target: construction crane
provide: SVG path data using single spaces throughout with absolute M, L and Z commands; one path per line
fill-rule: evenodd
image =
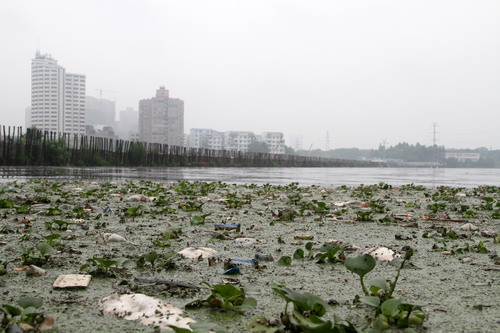
M 103 89 L 104 88 L 97 88 L 99 89 L 95 89 L 95 91 L 99 91 L 99 98 L 102 99 L 102 93 L 105 92 L 109 92 L 116 93 L 116 91 Z

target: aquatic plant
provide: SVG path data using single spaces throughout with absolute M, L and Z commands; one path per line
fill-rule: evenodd
M 54 224 L 58 230 L 67 230 L 68 226 L 74 223 L 62 220 L 52 220 L 54 221 L 45 222 L 45 224 L 44 224 L 46 228 L 47 229 L 51 231 L 54 229 Z
M 370 306 L 375 307 L 376 311 L 372 325 L 372 329 L 383 328 L 391 325 L 404 328 L 414 325 L 421 326 L 426 317 L 423 313 L 422 307 L 417 305 L 406 303 L 399 299 L 393 298 L 393 294 L 400 276 L 400 273 L 405 264 L 413 255 L 413 250 L 409 249 L 405 253 L 403 260 L 397 259 L 392 260 L 391 264 L 397 267 L 397 274 L 392 282 L 382 278 L 372 279 L 367 287 L 364 280 L 365 275 L 374 269 L 376 265 L 376 260 L 371 256 L 367 254 L 356 257 L 347 258 L 345 261 L 345 267 L 352 272 L 359 276 L 361 286 L 364 296 L 357 297 L 357 301 Z
M 280 320 L 286 329 L 292 332 L 332 332 L 355 333 L 359 331 L 350 323 L 335 316 L 333 321 L 321 318 L 327 313 L 327 303 L 317 296 L 310 293 L 303 293 L 286 287 L 282 285 L 275 285 L 272 288 L 275 293 L 286 301 L 284 310 L 281 314 Z M 290 302 L 293 306 L 292 312 L 288 309 Z
M 39 243 L 35 248 L 29 247 L 20 246 L 21 254 L 21 259 L 24 265 L 31 265 L 31 264 L 39 266 L 43 266 L 50 258 L 52 254 L 56 251 L 53 247 L 46 243 Z
M 372 218 L 373 212 L 371 211 L 357 211 L 358 212 L 355 212 L 357 221 L 368 222 L 373 221 L 373 216 Z
M 205 224 L 205 220 L 209 215 L 210 217 L 211 213 L 207 213 L 207 214 L 192 216 L 191 219 L 191 224 L 194 225 L 198 225 Z
M 239 288 L 230 284 L 222 284 L 211 286 L 205 283 L 211 290 L 211 294 L 207 299 L 194 301 L 186 305 L 186 308 L 193 308 L 205 306 L 225 310 L 229 310 L 239 312 L 243 312 L 254 309 L 256 307 L 257 303 L 256 299 L 246 296 L 251 295 L 259 294 L 258 290 L 247 288 Z
M 80 267 L 80 271 L 84 271 L 88 272 L 92 275 L 99 276 L 112 277 L 121 270 L 126 267 L 134 263 L 130 259 L 124 258 L 108 259 L 101 257 L 93 257 L 88 259 L 87 259 L 86 263 Z
M 187 201 L 187 202 L 178 204 L 178 208 L 187 212 L 200 211 L 201 211 L 204 204 L 204 203 L 195 202 L 191 201 Z
M 0 308 L 0 312 L 3 313 L 3 318 L 0 324 L 0 328 L 4 332 L 14 333 L 20 332 L 24 332 L 25 330 L 21 328 L 22 324 L 28 325 L 32 327 L 34 332 L 37 326 L 41 324 L 45 318 L 45 315 L 37 310 L 42 306 L 43 302 L 42 298 L 32 297 L 23 297 L 18 300 L 18 306 L 7 304 L 3 304 Z

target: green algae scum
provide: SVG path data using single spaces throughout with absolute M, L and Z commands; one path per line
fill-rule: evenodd
M 396 188 L 384 183 L 369 186 L 324 188 L 313 186 L 233 185 L 221 183 L 191 182 L 164 183 L 139 181 L 122 183 L 36 181 L 3 183 L 0 188 L 0 282 L 1 330 L 7 332 L 151 332 L 166 331 L 189 332 L 487 332 L 500 331 L 499 305 L 499 261 L 500 187 L 484 186 L 470 189 L 450 187 L 429 188 L 411 184 Z

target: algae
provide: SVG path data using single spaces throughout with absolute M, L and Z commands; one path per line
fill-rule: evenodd
M 285 303 L 271 291 L 274 283 L 313 294 L 332 304 L 324 317 L 333 318 L 334 313 L 361 329 L 369 326 L 368 309 L 353 303 L 354 296 L 360 294 L 358 278 L 341 264 L 341 258 L 321 263 L 309 259 L 308 252 L 317 253 L 324 243 L 333 240 L 345 245 L 347 257 L 354 255 L 354 249 L 382 246 L 401 252 L 409 245 L 415 252 L 410 265 L 402 271 L 395 294 L 414 304 L 421 305 L 428 318 L 423 327 L 431 332 L 488 332 L 499 330 L 498 303 L 500 292 L 498 277 L 498 219 L 500 187 L 486 186 L 468 189 L 449 187 L 431 188 L 410 184 L 399 188 L 381 184 L 367 186 L 326 188 L 314 186 L 234 185 L 220 183 L 190 182 L 167 183 L 140 181 L 117 183 L 35 181 L 6 183 L 0 187 L 0 259 L 7 263 L 5 275 L 1 276 L 1 304 L 16 304 L 20 298 L 36 296 L 43 299 L 42 311 L 56 318 L 55 328 L 60 332 L 154 332 L 155 328 L 100 313 L 98 304 L 101 299 L 113 293 L 141 293 L 158 298 L 179 308 L 198 299 L 210 297 L 210 288 L 185 288 L 164 284 L 142 283 L 134 278 L 174 281 L 196 286 L 231 283 L 260 289 L 256 309 L 240 314 L 204 308 L 184 310 L 191 319 L 215 323 L 219 331 L 244 332 L 256 318 L 279 318 Z M 56 290 L 51 286 L 59 275 L 80 273 L 80 269 L 90 258 L 127 259 L 135 263 L 153 250 L 159 255 L 154 264 L 111 266 L 107 275 L 95 274 L 88 288 L 80 290 Z M 27 276 L 24 271 L 21 247 L 34 248 L 52 238 L 55 251 L 43 264 L 44 276 Z M 253 259 L 256 253 L 269 254 L 276 258 L 287 256 L 293 258 L 290 265 L 280 265 L 275 261 L 240 267 L 241 274 L 231 277 L 221 275 L 227 258 Z M 187 247 L 208 247 L 218 251 L 214 261 L 168 257 Z M 370 275 L 388 278 L 394 275 L 396 268 L 379 262 Z M 243 237 L 260 240 L 249 247 L 238 247 L 234 240 Z M 216 230 L 215 224 L 240 224 L 239 230 Z M 127 242 L 107 242 L 104 234 L 116 234 L 125 238 Z M 155 199 L 137 203 L 125 200 L 135 194 Z M 464 223 L 472 223 L 478 230 L 460 230 Z M 306 254 L 302 257 L 293 255 L 299 248 Z M 359 219 L 363 212 L 369 212 L 369 219 Z M 199 216 L 204 216 L 203 223 L 192 223 Z M 485 250 L 475 251 L 481 241 Z M 289 218 L 279 218 L 284 211 Z

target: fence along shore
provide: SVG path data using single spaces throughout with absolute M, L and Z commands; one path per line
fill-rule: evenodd
M 246 152 L 185 147 L 156 143 L 139 142 L 83 135 L 61 134 L 49 131 L 44 131 L 34 128 L 28 128 L 24 133 L 22 127 L 0 126 L 0 165 L 7 166 L 107 166 L 128 167 L 132 166 L 155 167 L 376 167 L 381 165 L 373 162 L 281 154 Z

